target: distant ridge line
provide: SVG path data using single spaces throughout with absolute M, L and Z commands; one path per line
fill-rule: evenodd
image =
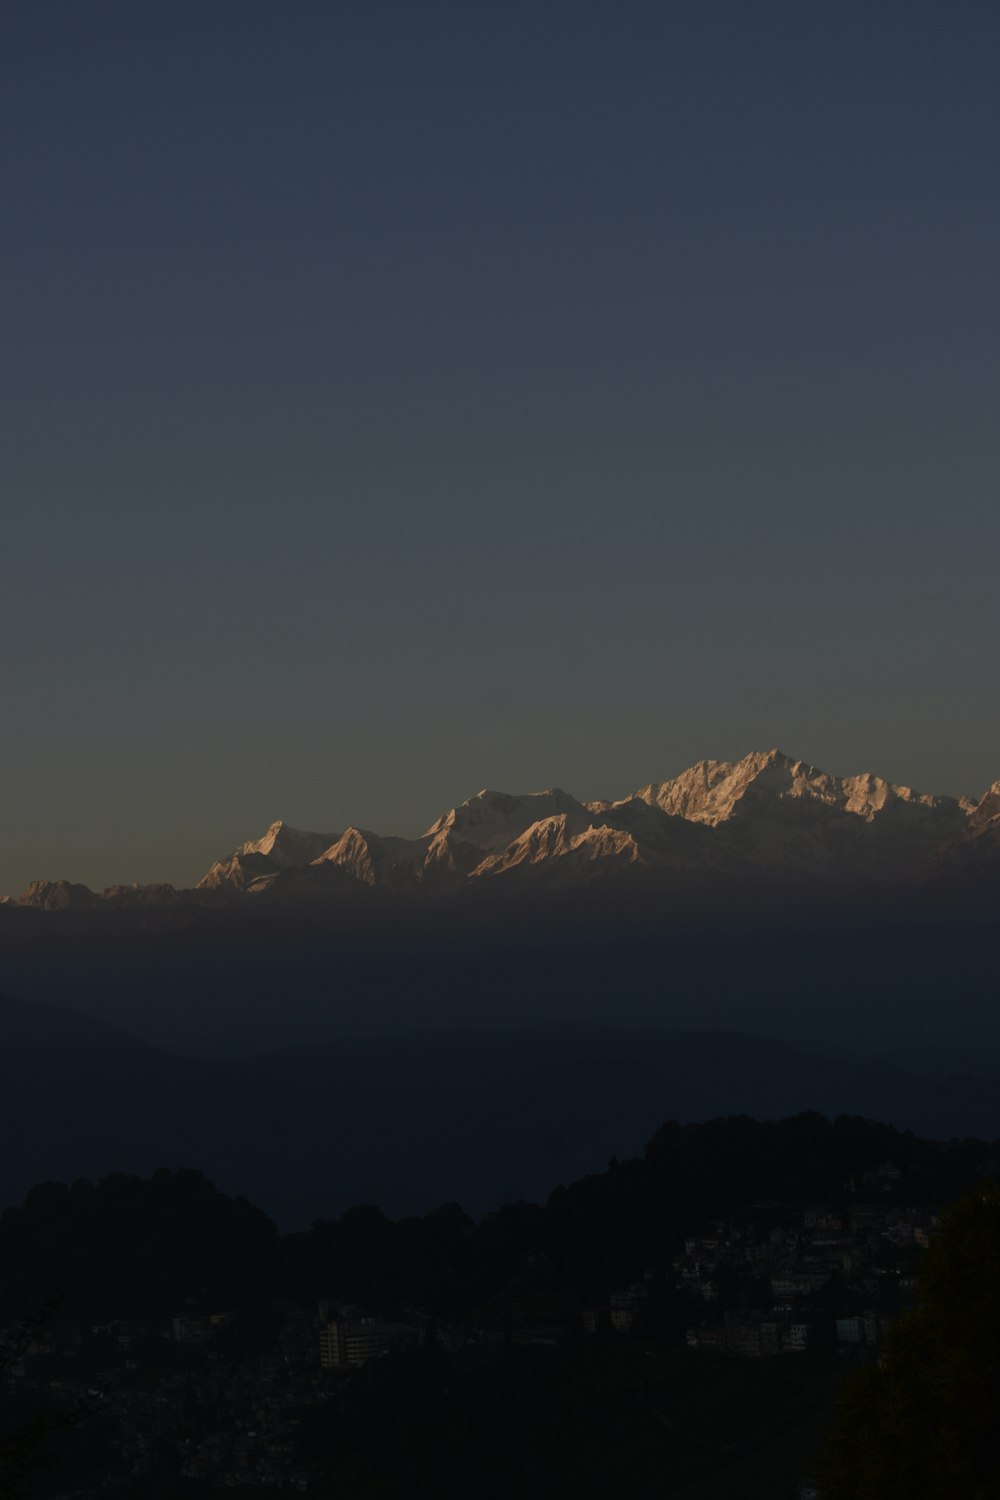
M 649 877 L 669 885 L 721 879 L 816 877 L 837 882 L 912 883 L 982 868 L 1000 856 L 1000 779 L 979 799 L 926 794 L 869 773 L 839 778 L 776 748 L 750 753 L 737 761 L 702 760 L 672 779 L 649 783 L 621 800 L 582 802 L 559 787 L 518 795 L 486 788 L 445 812 L 417 839 L 352 826 L 338 833 L 305 831 L 279 820 L 216 862 L 192 889 L 178 891 L 168 884 L 112 886 L 99 893 L 66 880 L 37 880 L 7 905 L 48 911 L 167 907 L 264 897 L 290 905 L 328 902 L 367 891 L 403 896 L 420 892 L 437 895 L 486 886 L 539 892 Z

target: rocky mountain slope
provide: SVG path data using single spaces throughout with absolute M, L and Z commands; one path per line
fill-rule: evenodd
M 214 864 L 192 891 L 176 892 L 170 886 L 112 887 L 99 894 L 64 881 L 33 881 L 17 904 L 44 910 L 144 904 L 164 906 L 261 897 L 300 903 L 370 890 L 398 894 L 492 888 L 507 890 L 568 889 L 597 881 L 647 878 L 687 886 L 704 879 L 797 878 L 892 883 L 934 880 L 942 872 L 973 871 L 1000 859 L 1000 781 L 980 801 L 921 793 L 870 774 L 837 777 L 776 750 L 752 753 L 736 762 L 702 761 L 671 780 L 651 783 L 622 800 L 583 803 L 559 788 L 518 796 L 486 789 L 440 816 L 419 838 L 404 838 L 351 827 L 338 834 L 301 831 L 279 821 Z

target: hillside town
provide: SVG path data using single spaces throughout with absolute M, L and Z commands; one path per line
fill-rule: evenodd
M 443 1320 L 422 1307 L 364 1307 L 339 1300 L 334 1292 L 310 1304 L 281 1298 L 251 1312 L 220 1306 L 183 1305 L 167 1318 L 123 1316 L 89 1324 L 65 1319 L 59 1306 L 3 1333 L 5 1393 L 27 1406 L 42 1404 L 96 1434 L 104 1459 L 93 1474 L 44 1493 L 67 1500 L 100 1494 L 159 1494 L 152 1485 L 171 1475 L 178 1495 L 231 1490 L 317 1492 L 314 1432 L 372 1365 L 433 1357 L 465 1377 L 527 1350 L 544 1361 L 588 1345 L 598 1360 L 617 1358 L 616 1349 L 673 1350 L 678 1358 L 699 1362 L 804 1358 L 838 1367 L 876 1359 L 888 1326 L 914 1302 L 920 1263 L 940 1219 L 937 1206 L 899 1200 L 900 1170 L 888 1161 L 845 1182 L 842 1200 L 801 1207 L 778 1201 L 753 1202 L 706 1222 L 690 1223 L 676 1254 L 571 1314 L 572 1299 L 538 1295 L 551 1281 L 544 1251 L 521 1254 L 516 1274 L 486 1308 L 463 1319 Z

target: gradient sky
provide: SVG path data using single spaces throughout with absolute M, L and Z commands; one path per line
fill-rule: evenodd
M 408 834 L 485 784 L 518 791 L 559 783 L 582 797 L 618 796 L 704 756 L 726 758 L 775 744 L 840 774 L 869 769 L 930 790 L 977 793 L 1000 774 L 998 412 L 1000 385 L 1000 7 L 984 3 L 771 3 L 767 0 L 399 0 L 9 3 L 0 22 L 2 683 L 0 891 L 18 892 L 33 877 L 184 882 L 275 817 L 336 832 L 350 822 Z

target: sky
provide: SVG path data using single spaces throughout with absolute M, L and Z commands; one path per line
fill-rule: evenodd
M 776 746 L 841 775 L 868 769 L 929 791 L 979 793 L 1000 774 L 998 412 L 1000 385 L 1000 11 L 990 3 L 727 0 L 329 0 L 172 2 L 7 0 L 0 23 L 0 706 L 0 892 L 18 893 L 31 878 L 192 883 L 212 861 L 280 816 L 299 827 L 415 832 L 484 785 L 518 792 L 558 784 L 582 798 L 616 797 L 695 762 Z

